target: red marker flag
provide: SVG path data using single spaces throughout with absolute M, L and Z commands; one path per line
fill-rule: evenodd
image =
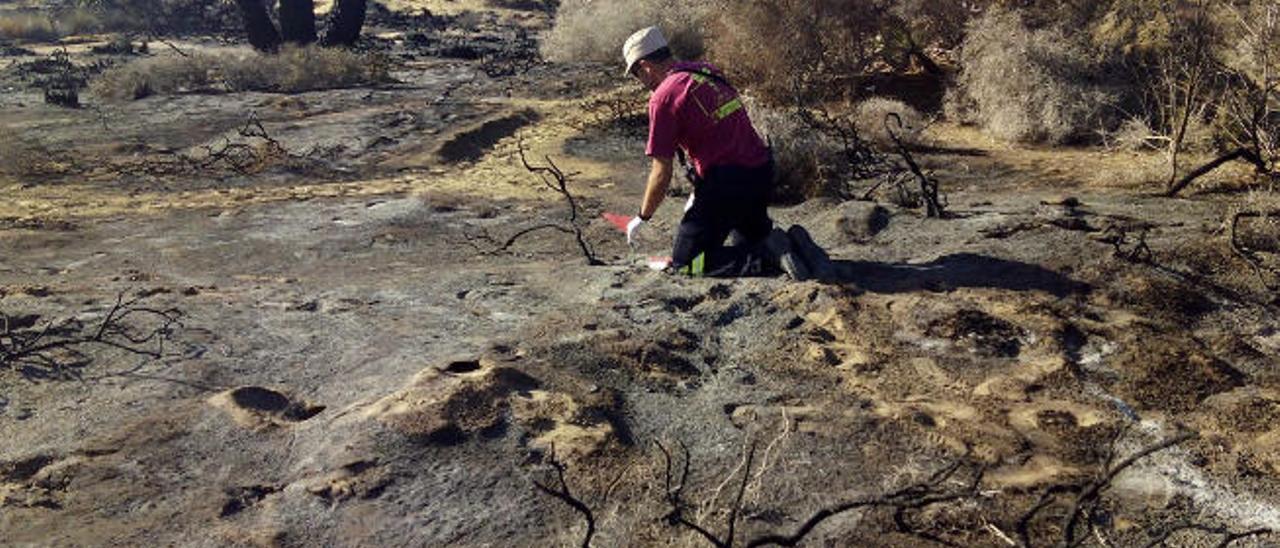
M 602 213 L 602 218 L 603 218 L 619 230 L 625 233 L 632 217 L 609 212 Z

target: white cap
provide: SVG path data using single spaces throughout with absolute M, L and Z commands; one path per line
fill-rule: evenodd
M 626 66 L 626 71 L 623 76 L 630 75 L 637 61 L 652 53 L 668 46 L 668 42 L 658 27 L 652 26 L 637 31 L 630 36 L 624 43 L 622 50 Z

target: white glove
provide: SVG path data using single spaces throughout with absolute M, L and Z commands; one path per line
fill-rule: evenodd
M 639 236 L 640 230 L 646 222 L 638 216 L 634 216 L 628 223 L 626 229 L 626 233 L 628 244 L 633 248 L 637 247 L 639 243 Z
M 684 212 L 688 212 L 692 208 L 694 204 L 695 196 L 691 191 L 688 201 L 684 207 Z

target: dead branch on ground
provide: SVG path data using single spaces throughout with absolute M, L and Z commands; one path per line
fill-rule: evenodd
M 891 509 L 895 526 L 899 532 L 924 540 L 946 545 L 955 545 L 910 523 L 913 515 L 932 506 L 978 497 L 978 487 L 985 475 L 985 467 L 979 467 L 971 479 L 956 487 L 949 488 L 945 485 L 952 481 L 963 466 L 962 461 L 957 461 L 933 474 L 926 480 L 880 496 L 853 500 L 820 509 L 807 519 L 792 533 L 773 533 L 761 535 L 746 541 L 742 545 L 751 548 L 763 546 L 797 546 L 817 527 L 826 520 L 850 511 L 867 508 L 880 508 Z M 745 490 L 751 478 L 756 444 L 748 444 L 741 480 L 727 518 L 724 538 L 718 536 L 702 525 L 689 520 L 684 514 L 689 505 L 683 500 L 683 492 L 688 483 L 690 468 L 690 457 L 688 447 L 681 441 L 682 457 L 678 474 L 671 452 L 660 441 L 656 445 L 664 458 L 666 496 L 670 509 L 664 519 L 667 523 L 694 531 L 717 548 L 731 548 L 736 545 L 736 526 L 741 511 Z
M 1172 183 L 1164 194 L 1167 197 L 1174 197 L 1198 178 L 1207 174 L 1227 163 L 1235 160 L 1242 159 L 1255 166 L 1256 173 L 1260 175 L 1266 175 L 1271 173 L 1266 164 L 1256 152 L 1243 148 L 1239 148 L 1213 160 L 1190 172 L 1175 183 Z
M 76 318 L 48 322 L 39 328 L 39 316 L 9 316 L 0 312 L 0 370 L 6 369 L 16 371 L 28 378 L 43 378 L 66 379 L 75 377 L 75 370 L 85 367 L 92 361 L 85 348 L 97 346 L 109 348 L 153 359 L 159 359 L 165 355 L 165 344 L 171 337 L 176 328 L 181 328 L 181 312 L 175 309 L 158 309 L 139 304 L 143 297 L 127 299 L 122 292 L 107 313 L 95 326 Z M 143 326 L 133 320 L 142 318 Z M 148 320 L 153 324 L 148 327 L 143 327 Z
M 1239 532 L 1233 532 L 1227 527 L 1215 527 L 1192 523 L 1181 523 L 1166 529 L 1144 547 L 1147 548 L 1154 548 L 1165 545 L 1167 541 L 1177 533 L 1189 531 L 1194 531 L 1214 535 L 1222 535 L 1221 539 L 1215 546 L 1219 548 L 1225 548 L 1238 541 L 1248 538 L 1273 534 L 1277 532 L 1270 529 L 1262 528 L 1257 528 Z
M 1198 437 L 1194 432 L 1184 432 L 1139 450 L 1117 463 L 1117 444 L 1126 432 L 1122 429 L 1112 441 L 1109 454 L 1098 476 L 1082 483 L 1053 485 L 1043 491 L 1037 503 L 1020 517 L 1017 523 L 1017 531 L 1022 547 L 1032 547 L 1030 528 L 1038 515 L 1051 506 L 1062 501 L 1060 495 L 1075 493 L 1068 501 L 1068 511 L 1061 524 L 1061 537 L 1057 543 L 1059 548 L 1071 548 L 1080 544 L 1081 540 L 1078 536 L 1082 520 L 1087 516 L 1092 516 L 1098 509 L 1103 493 L 1111 487 L 1114 480 L 1119 474 L 1147 457 Z M 1085 520 L 1088 528 L 1093 530 L 1093 520 Z
M 1277 282 L 1268 279 L 1268 275 L 1272 278 L 1280 278 L 1280 272 L 1266 266 L 1262 259 L 1252 250 L 1243 245 L 1238 238 L 1238 228 L 1241 220 L 1246 218 L 1263 219 L 1280 218 L 1280 209 L 1271 211 L 1238 211 L 1232 215 L 1229 225 L 1229 242 L 1233 252 L 1248 264 L 1258 278 L 1263 287 L 1273 291 L 1280 287 Z
M 939 193 L 939 182 L 935 179 L 925 175 L 906 146 L 901 140 L 898 134 L 905 127 L 899 114 L 891 112 L 887 114 L 884 122 L 887 133 L 894 142 L 898 153 L 920 184 L 920 194 L 925 203 L 926 209 L 926 216 L 930 218 L 943 218 L 945 214 L 946 198 Z M 890 120 L 894 121 L 897 127 L 896 129 L 889 124 Z
M 568 207 L 567 226 L 563 224 L 547 223 L 524 229 L 509 238 L 495 251 L 506 251 L 519 239 L 528 234 L 545 229 L 553 229 L 568 234 L 573 234 L 582 253 L 589 265 L 595 266 L 604 265 L 604 261 L 599 260 L 585 238 L 581 209 L 575 197 L 568 189 L 568 177 L 553 161 L 549 156 L 544 156 L 547 166 L 535 166 L 528 163 L 522 139 L 518 144 L 520 160 L 525 169 L 538 175 L 543 184 L 563 197 Z
M 549 465 L 554 472 L 557 486 L 553 487 L 535 480 L 534 484 L 540 491 L 557 499 L 569 506 L 584 517 L 587 527 L 582 545 L 583 548 L 589 548 L 595 533 L 595 516 L 591 509 L 579 498 L 572 494 L 565 478 L 567 466 L 556 458 L 553 445 L 549 457 Z
M 1153 252 L 1146 240 L 1150 228 L 1143 227 L 1139 230 L 1134 238 L 1130 239 L 1131 233 L 1130 229 L 1119 225 L 1110 225 L 1101 234 L 1096 237 L 1097 241 L 1110 244 L 1114 249 L 1113 256 L 1131 262 L 1136 263 L 1149 262 L 1153 256 Z
M 291 152 L 277 139 L 270 134 L 255 112 L 250 112 L 245 124 L 235 130 L 234 135 L 223 135 L 220 143 L 200 145 L 201 153 L 167 152 L 163 159 L 145 161 L 134 168 L 123 171 L 156 176 L 172 175 L 194 172 L 205 172 L 225 170 L 240 175 L 250 175 L 260 172 L 274 162 L 283 160 L 311 164 L 319 164 L 338 150 L 342 146 L 330 147 L 317 146 L 304 153 Z

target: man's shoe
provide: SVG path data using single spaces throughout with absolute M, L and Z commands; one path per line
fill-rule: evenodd
M 769 235 L 763 242 L 763 247 L 768 254 L 770 260 L 795 281 L 805 281 L 812 277 L 809 268 L 794 250 L 787 233 L 775 227 Z
M 835 265 L 830 259 L 826 251 L 816 244 L 807 231 L 801 225 L 792 225 L 788 232 L 793 254 L 799 255 L 808 266 L 812 278 L 824 281 L 834 281 L 837 277 L 837 270 Z

